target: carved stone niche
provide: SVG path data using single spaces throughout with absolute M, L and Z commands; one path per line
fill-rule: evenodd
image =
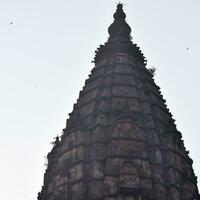
M 124 162 L 122 167 L 120 171 L 120 187 L 131 188 L 138 188 L 139 186 L 139 179 L 138 172 L 136 168 L 132 162 Z
M 124 162 L 120 171 L 120 175 L 119 188 L 122 193 L 130 193 L 128 192 L 138 193 L 139 191 L 139 178 L 138 174 L 139 174 L 137 169 L 133 163 L 131 162 Z
M 141 128 L 139 124 L 139 122 L 133 120 L 127 119 L 119 119 L 117 123 L 113 129 L 111 133 L 111 137 L 113 138 L 128 139 L 132 139 L 145 140 L 145 134 L 143 130 Z

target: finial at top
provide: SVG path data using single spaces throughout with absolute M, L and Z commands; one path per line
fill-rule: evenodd
M 120 1 L 117 5 L 117 9 L 115 13 L 114 14 L 114 19 L 117 20 L 125 20 L 126 16 L 126 15 L 123 10 L 123 5 Z
M 124 7 L 122 6 L 127 4 L 120 2 L 122 1 L 116 2 L 117 5 L 122 5 L 120 6 Z
M 119 35 L 123 36 L 127 36 L 129 37 L 131 32 L 131 28 L 130 27 L 126 22 L 125 20 L 126 16 L 126 15 L 123 10 L 123 5 L 121 2 L 117 4 L 117 8 L 116 11 L 113 16 L 114 18 L 114 22 L 112 23 L 108 29 L 108 31 L 111 37 L 112 36 L 116 35 L 120 36 Z
M 117 8 L 123 8 L 123 2 L 122 4 L 120 0 L 118 4 L 117 3 Z

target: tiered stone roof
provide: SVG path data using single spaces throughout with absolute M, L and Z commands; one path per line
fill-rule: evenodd
M 190 200 L 199 199 L 199 195 L 197 185 L 197 180 L 192 167 L 192 160 L 185 149 L 181 134 L 176 128 L 172 115 L 166 105 L 159 88 L 155 83 L 152 74 L 146 69 L 146 60 L 143 54 L 137 45 L 132 43 L 130 35 L 131 29 L 125 20 L 126 15 L 123 11 L 123 4 L 118 4 L 116 13 L 114 15 L 114 21 L 108 29 L 110 36 L 107 42 L 98 48 L 94 60 L 95 66 L 92 70 L 82 90 L 64 129 L 61 139 L 57 137 L 52 150 L 48 155 L 48 165 L 44 177 L 44 185 L 41 192 L 39 193 L 38 200 L 118 200 L 126 199 L 133 200 Z

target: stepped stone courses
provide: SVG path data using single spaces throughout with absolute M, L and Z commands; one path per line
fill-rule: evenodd
M 132 30 L 125 21 L 126 14 L 123 11 L 122 4 L 118 4 L 116 13 L 114 15 L 114 21 L 108 29 L 110 36 L 107 42 L 97 49 L 94 61 L 95 65 L 90 74 L 68 120 L 61 139 L 57 137 L 52 150 L 48 155 L 48 165 L 44 177 L 44 185 L 41 192 L 38 195 L 38 200 L 194 200 L 200 199 L 197 184 L 197 180 L 192 167 L 192 161 L 185 149 L 181 134 L 177 129 L 171 114 L 168 109 L 158 87 L 155 83 L 152 75 L 146 68 L 146 60 L 144 56 L 137 45 L 132 43 L 130 34 Z

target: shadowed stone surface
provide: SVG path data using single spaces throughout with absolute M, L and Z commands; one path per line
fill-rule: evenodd
M 68 120 L 60 140 L 57 136 L 53 149 L 48 155 L 48 165 L 44 177 L 44 185 L 41 192 L 38 195 L 38 200 L 190 200 L 199 199 L 199 195 L 197 185 L 197 179 L 194 174 L 192 166 L 192 162 L 184 146 L 181 134 L 177 129 L 171 114 L 167 108 L 158 86 L 154 82 L 153 76 L 146 68 L 146 59 L 137 45 L 132 43 L 130 34 L 132 30 L 125 21 L 126 16 L 123 10 L 122 4 L 118 4 L 116 13 L 114 15 L 114 21 L 108 29 L 110 36 L 107 42 L 98 48 L 94 60 L 95 66 L 92 70 L 78 99 Z

